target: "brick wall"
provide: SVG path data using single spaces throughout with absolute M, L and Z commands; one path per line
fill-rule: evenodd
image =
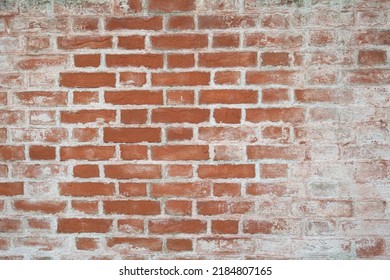
M 187 258 L 194 259 L 327 258 L 390 258 L 390 163 L 389 107 L 390 103 L 390 4 L 388 0 L 299 1 L 267 0 L 0 0 L 0 258 L 49 259 L 136 259 Z

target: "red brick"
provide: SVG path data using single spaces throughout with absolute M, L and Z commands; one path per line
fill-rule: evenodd
M 290 64 L 289 54 L 286 52 L 264 52 L 261 54 L 262 64 L 262 65 L 267 66 L 289 66 Z
M 254 234 L 293 234 L 299 231 L 299 226 L 300 226 L 299 222 L 293 220 L 291 221 L 283 219 L 278 219 L 274 220 L 250 220 L 244 221 L 243 228 L 243 233 Z
M 66 207 L 66 202 L 62 201 L 46 201 L 48 200 L 43 201 L 21 200 L 17 200 L 13 202 L 14 209 L 27 212 L 39 212 L 49 214 L 54 214 L 64 212 L 64 211 Z
M 267 121 L 276 122 L 280 121 L 294 123 L 300 123 L 304 121 L 305 117 L 305 110 L 301 108 L 266 108 L 262 109 L 247 109 L 246 120 L 253 123 L 265 122 Z
M 0 92 L 0 104 L 2 105 L 6 105 L 7 103 L 7 98 L 8 100 L 7 96 L 7 93 L 5 92 Z
M 67 64 L 68 57 L 63 55 L 44 55 L 46 56 L 40 55 L 42 56 L 28 56 L 20 57 L 17 61 L 17 67 L 18 69 L 27 70 L 34 70 L 42 68 L 47 69 L 51 67 L 63 67 Z
M 228 206 L 228 212 L 231 214 L 248 214 L 252 212 L 253 212 L 254 208 L 255 205 L 253 201 L 238 201 L 236 202 L 230 202 Z
M 72 183 L 60 183 L 59 190 L 61 195 L 70 196 L 80 197 L 99 196 L 105 196 L 114 195 L 115 191 L 114 183 L 102 183 L 86 182 L 80 183 L 74 182 Z
M 35 146 L 30 146 L 29 151 L 29 153 L 30 159 L 35 160 L 54 160 L 56 157 L 56 148 L 51 146 L 41 146 L 33 145 Z
M 165 202 L 165 210 L 166 214 L 173 215 L 191 215 L 192 211 L 192 203 L 191 201 L 175 200 L 170 200 Z
M 191 197 L 195 198 L 198 197 L 206 197 L 210 194 L 211 186 L 206 183 L 201 182 L 197 183 L 157 183 L 151 185 L 151 196 L 154 197 Z
M 323 68 L 321 68 L 316 71 L 310 72 L 307 75 L 307 82 L 310 84 L 329 85 L 336 84 L 337 82 L 337 75 L 334 70 L 327 69 Z
M 54 111 L 39 110 L 37 111 L 30 111 L 29 120 L 30 124 L 33 125 L 50 125 L 55 124 L 56 120 L 56 112 Z
M 237 234 L 238 232 L 238 221 L 236 220 L 213 220 L 212 223 L 211 229 L 212 233 L 217 234 Z
M 65 111 L 61 112 L 61 121 L 64 123 L 84 123 L 99 122 L 103 121 L 104 122 L 108 122 L 115 121 L 116 113 L 114 110 L 81 110 L 79 111 Z
M 375 257 L 382 256 L 385 254 L 386 248 L 386 243 L 384 239 L 382 238 L 361 238 L 356 241 L 356 253 L 357 257 L 362 258 L 371 258 Z
M 300 216 L 305 215 L 305 216 L 328 217 L 351 217 L 353 213 L 352 201 L 347 200 L 306 200 L 304 201 L 297 201 L 292 204 L 292 214 L 295 216 Z
M 112 37 L 110 36 L 75 36 L 71 37 L 58 37 L 57 42 L 59 49 L 69 50 L 80 49 L 107 49 L 112 47 Z
M 309 113 L 309 119 L 315 121 L 324 121 L 337 120 L 339 116 L 339 110 L 335 108 L 313 108 Z
M 292 63 L 296 66 L 302 66 L 304 62 L 304 53 L 300 52 L 293 52 L 293 59 L 294 63 Z
M 192 251 L 193 249 L 193 247 L 192 240 L 188 239 L 167 239 L 167 249 L 170 251 L 174 251 L 178 252 L 183 251 Z
M 167 92 L 167 99 L 166 104 L 169 105 L 175 105 L 190 104 L 194 104 L 194 93 L 193 91 L 183 90 L 170 90 L 168 91 Z
M 112 68 L 121 67 L 144 67 L 154 69 L 162 68 L 163 64 L 163 55 L 159 54 L 106 54 L 106 63 L 108 67 L 114 67 Z
M 382 45 L 390 45 L 390 31 L 388 30 L 380 30 L 370 29 L 368 30 L 364 30 L 359 33 L 355 35 L 354 41 L 358 44 Z
M 210 73 L 206 72 L 182 72 L 178 73 L 170 72 L 164 73 L 152 73 L 152 86 L 187 86 L 208 85 L 210 82 Z
M 345 62 L 343 63 L 347 64 L 347 58 L 345 57 L 339 57 L 341 56 L 333 52 L 319 51 L 315 51 L 311 53 L 311 63 L 317 65 L 330 65 L 340 63 L 340 59 L 344 59 Z
M 28 226 L 30 229 L 43 230 L 50 230 L 51 228 L 50 220 L 48 219 L 39 219 L 35 218 L 33 219 L 29 219 L 28 222 Z
M 52 251 L 57 249 L 63 249 L 64 245 L 64 241 L 62 238 L 56 237 L 31 236 L 27 237 L 22 237 L 16 238 L 14 243 L 16 248 L 17 247 L 22 247 L 28 250 L 29 249 L 38 249 L 44 251 Z
M 240 41 L 239 34 L 235 33 L 218 33 L 213 35 L 213 47 L 216 48 L 238 48 L 239 46 Z
M 162 91 L 137 90 L 130 91 L 105 91 L 105 102 L 117 105 L 158 105 L 163 104 L 163 95 Z
M 193 49 L 206 48 L 208 45 L 208 38 L 207 34 L 171 34 L 169 35 L 161 35 L 151 36 L 151 43 L 154 49 L 159 49 L 163 50 L 176 49 L 180 50 L 185 49 Z
M 73 210 L 87 214 L 96 214 L 99 212 L 99 208 L 98 201 L 90 201 L 76 200 L 72 200 L 72 206 Z
M 9 244 L 8 240 L 4 238 L 0 238 L 0 250 L 8 250 L 9 246 Z
M 16 219 L 14 219 L 0 218 L 0 231 L 1 233 L 8 232 L 8 233 L 13 232 L 17 232 L 21 230 L 21 221 Z
M 217 123 L 225 123 L 236 124 L 240 123 L 241 119 L 241 109 L 225 108 L 221 108 L 219 109 L 215 109 L 214 112 L 214 118 Z
M 134 30 L 161 30 L 162 28 L 162 17 L 160 16 L 156 16 L 154 17 L 139 17 L 111 18 L 107 18 L 106 23 L 106 30 L 112 31 L 113 30 L 121 30 L 125 29 Z
M 226 161 L 238 161 L 245 160 L 246 158 L 245 151 L 245 147 L 240 146 L 224 145 L 219 145 L 214 147 L 214 155 L 215 153 L 214 160 L 217 161 L 221 161 L 219 160 Z
M 195 10 L 196 6 L 196 1 L 194 0 L 172 0 L 168 1 L 162 0 L 149 0 L 149 3 L 148 10 L 152 12 L 165 12 L 169 13 L 174 12 L 187 12 Z
M 194 67 L 195 63 L 194 55 L 192 54 L 168 54 L 168 67 L 171 68 L 190 68 Z
M 302 160 L 305 155 L 305 151 L 304 147 L 294 146 L 248 146 L 247 149 L 249 159 L 271 159 L 294 160 Z
M 197 203 L 197 211 L 199 215 L 215 215 L 224 214 L 228 212 L 228 203 L 225 201 L 200 201 L 198 202 Z
M 307 223 L 306 228 L 307 235 L 315 236 L 322 235 L 333 235 L 336 233 L 337 227 L 336 222 L 333 220 L 326 221 L 328 220 L 324 221 L 311 221 Z
M 149 230 L 151 234 L 168 234 L 185 233 L 189 234 L 190 233 L 202 233 L 206 232 L 206 222 L 204 221 L 193 219 L 184 219 L 180 220 L 153 220 L 149 221 Z
M 21 128 L 19 129 L 13 129 L 12 132 L 12 137 L 13 141 L 20 142 L 29 142 L 38 141 L 58 143 L 67 139 L 67 130 L 63 128 L 51 128 L 43 129 L 45 128 L 39 129 L 32 128 L 26 129 Z
M 184 15 L 180 15 L 178 16 L 170 16 L 167 23 L 168 29 L 177 30 L 185 30 L 194 29 L 195 27 L 194 18 L 191 16 Z
M 1 74 L 0 75 L 0 83 L 2 86 L 2 88 L 13 87 L 19 87 L 23 85 L 24 83 L 22 74 L 7 73 L 3 73 Z
M 254 104 L 257 103 L 258 95 L 257 91 L 251 90 L 201 90 L 200 92 L 199 103 L 202 104 L 243 104 L 250 103 Z
M 355 163 L 356 167 L 355 176 L 355 180 L 358 182 L 369 182 L 375 180 L 379 180 L 387 178 L 389 171 L 390 171 L 388 167 L 389 165 L 387 161 L 383 160 L 370 160 L 372 161 L 364 162 L 359 162 Z
M 385 64 L 387 59 L 387 56 L 386 51 L 382 50 L 360 50 L 358 54 L 358 63 L 362 65 L 370 65 Z
M 199 15 L 198 18 L 199 25 L 199 29 L 221 29 L 240 28 L 240 27 L 244 28 L 255 27 L 256 23 L 256 18 L 251 16 L 226 15 Z
M 167 175 L 170 177 L 176 177 L 189 178 L 193 176 L 193 170 L 191 165 L 168 165 L 167 168 Z
M 279 32 L 274 35 L 268 35 L 264 33 L 249 33 L 245 35 L 245 46 L 252 47 L 271 47 L 283 49 L 289 49 L 301 47 L 303 44 L 303 35 L 289 35 L 292 33 L 279 33 Z
M 127 197 L 132 197 L 147 196 L 147 192 L 146 185 L 145 183 L 120 183 L 119 186 L 119 194 Z
M 88 142 L 96 140 L 98 137 L 99 132 L 97 128 L 74 128 L 73 131 L 72 136 L 72 140 L 76 141 L 77 142 Z
M 310 103 L 315 102 L 326 102 L 335 104 L 340 103 L 348 104 L 353 102 L 353 92 L 349 90 L 345 90 L 319 89 L 296 89 L 295 94 L 296 100 L 300 102 Z
M 161 146 L 152 147 L 152 159 L 155 160 L 209 160 L 208 145 L 171 145 L 169 146 L 165 145 Z
M 270 88 L 268 89 L 263 89 L 262 94 L 262 102 L 265 103 L 275 103 L 283 101 L 288 101 L 289 99 L 288 89 L 278 88 Z
M 182 108 L 157 108 L 152 111 L 152 122 L 159 123 L 199 123 L 209 121 L 210 113 L 208 109 L 204 109 Z
M 0 183 L 0 196 L 8 196 L 23 195 L 24 193 L 24 184 L 21 182 L 4 182 Z
M 74 63 L 76 67 L 99 67 L 100 63 L 100 54 L 86 54 L 84 55 L 74 55 Z
M 118 36 L 118 48 L 122 49 L 133 50 L 140 50 L 145 48 L 145 36 L 137 35 L 133 35 L 131 36 Z
M 255 132 L 253 128 L 244 126 L 240 127 L 217 127 L 199 127 L 199 139 L 205 141 L 241 141 L 252 142 L 257 140 Z
M 135 233 L 143 233 L 144 231 L 144 220 L 132 219 L 124 219 L 122 220 L 118 220 L 118 230 L 121 232 L 130 233 L 134 234 Z
M 137 215 L 156 215 L 160 214 L 160 202 L 156 201 L 146 200 L 132 200 L 134 201 L 129 200 L 123 201 L 118 200 L 114 201 L 104 201 L 103 206 L 105 214 L 114 214 Z
M 286 164 L 261 164 L 260 171 L 261 174 L 260 174 L 262 178 L 268 179 L 273 178 L 283 178 L 287 177 L 288 173 L 288 165 Z
M 46 107 L 66 105 L 67 103 L 67 92 L 39 91 L 30 91 L 26 92 L 19 92 L 14 95 L 16 100 L 18 104 L 29 106 Z
M 180 141 L 191 140 L 193 137 L 193 132 L 192 128 L 177 127 L 173 128 L 169 128 L 166 130 L 167 140 L 170 141 Z
M 199 54 L 199 66 L 209 67 L 213 68 L 218 67 L 248 67 L 257 65 L 257 53 L 253 52 L 215 52 L 213 53 L 203 53 Z
M 78 165 L 74 166 L 73 171 L 73 173 L 75 177 L 84 178 L 90 178 L 99 177 L 99 169 L 98 165 L 93 165 L 86 164 L 82 165 Z
M 121 72 L 120 75 L 120 82 L 122 85 L 126 85 L 140 87 L 146 84 L 146 73 L 136 72 Z
M 26 38 L 27 40 L 26 44 L 28 49 L 28 50 L 37 51 L 48 49 L 50 46 L 50 38 L 45 36 L 46 37 L 42 37 L 30 36 Z
M 125 143 L 150 142 L 160 142 L 161 132 L 161 128 L 122 128 L 108 127 L 104 129 L 104 142 Z
M 85 104 L 98 103 L 99 101 L 99 97 L 98 92 L 92 91 L 77 91 L 73 92 L 73 103 L 76 104 Z
M 246 75 L 246 80 L 247 84 L 263 85 L 272 84 L 285 85 L 289 85 L 291 86 L 296 84 L 297 80 L 297 72 L 288 70 L 280 70 L 276 71 L 248 71 Z
M 157 179 L 161 178 L 161 165 L 143 164 L 123 164 L 121 165 L 106 165 L 104 166 L 106 177 L 110 178 L 123 179 L 130 179 L 134 178 L 143 179 Z
M 239 238 L 235 237 L 234 238 L 214 237 L 203 237 L 197 239 L 196 244 L 197 251 L 202 253 L 209 254 L 222 254 L 233 255 L 239 252 L 249 254 L 253 254 L 256 248 L 255 240 L 248 238 L 242 238 L 244 237 Z
M 265 14 L 262 18 L 261 22 L 263 27 L 277 29 L 284 29 L 288 28 L 290 24 L 289 21 L 289 15 L 287 14 L 279 14 L 275 13 L 273 14 Z
M 117 14 L 125 14 L 131 12 L 138 13 L 142 11 L 143 3 L 142 5 L 142 0 L 127 0 L 125 3 L 121 1 L 115 1 L 114 6 L 114 13 Z
M 198 174 L 200 178 L 255 178 L 255 166 L 251 164 L 240 164 L 234 165 L 224 164 L 222 165 L 200 165 L 198 169 Z
M 9 170 L 7 165 L 5 165 L 1 164 L 0 167 L 0 178 L 7 178 L 8 176 L 8 174 Z M 0 205 L 0 209 L 2 208 Z M 1 202 L 0 204 L 1 206 Z
M 215 183 L 213 187 L 213 192 L 214 196 L 221 197 L 231 197 L 240 196 L 241 192 L 241 187 L 239 184 L 233 183 Z
M 111 238 L 107 239 L 107 246 L 109 247 L 113 247 L 117 245 L 121 246 L 122 247 L 127 245 L 132 251 L 137 249 L 142 251 L 145 252 L 145 250 L 156 251 L 161 251 L 162 249 L 162 242 L 160 239 L 156 238 L 139 238 L 121 237 L 117 237 L 115 238 Z
M 110 87 L 115 87 L 115 73 L 103 73 L 105 72 L 93 73 L 80 72 L 78 73 L 60 73 L 60 86 L 72 88 L 89 88 Z
M 25 115 L 23 111 L 12 111 L 0 110 L 0 124 L 6 125 L 15 124 L 19 124 L 24 123 L 24 121 Z
M 309 34 L 309 44 L 315 46 L 325 46 L 333 44 L 336 42 L 336 36 L 334 32 L 334 31 L 321 30 L 319 31 L 311 31 Z
M 84 160 L 107 160 L 115 157 L 115 146 L 78 146 L 76 147 L 61 147 L 60 154 L 61 160 L 69 160 L 73 159 Z
M 290 138 L 290 130 L 288 127 L 272 126 L 266 126 L 262 131 L 262 136 L 267 139 L 270 139 L 277 140 L 282 143 L 287 142 Z
M 73 19 L 73 29 L 76 31 L 93 31 L 98 29 L 98 18 L 86 17 L 79 17 Z
M 55 179 L 56 177 L 65 176 L 67 175 L 67 167 L 59 164 L 42 164 L 44 163 L 36 164 L 20 163 L 13 165 L 13 174 L 15 178 L 24 178 L 49 179 Z
M 386 69 L 368 69 L 366 70 L 359 70 L 351 71 L 347 72 L 347 82 L 350 84 L 356 84 L 377 85 L 382 85 L 389 84 L 390 82 L 390 70 Z
M 24 152 L 25 149 L 24 146 L 12 146 L 6 145 L 8 146 L 1 145 L 0 148 L 0 160 L 7 161 L 21 160 L 25 159 Z
M 216 84 L 227 85 L 237 85 L 239 84 L 241 80 L 241 76 L 240 72 L 236 71 L 225 71 L 221 72 L 216 72 L 214 77 L 214 81 Z
M 73 218 L 59 218 L 58 223 L 57 232 L 60 233 L 105 233 L 110 231 L 112 224 L 112 220 L 106 219 L 97 219 L 85 218 L 81 219 Z
M 98 240 L 93 238 L 76 238 L 76 248 L 79 250 L 85 250 L 90 251 L 98 249 Z
M 376 10 L 378 11 L 372 10 L 367 10 L 365 11 L 361 11 L 357 13 L 357 16 L 356 21 L 357 25 L 370 26 L 381 25 L 385 23 L 386 19 L 386 12 L 382 10 Z M 386 1 L 379 1 L 381 0 L 373 2 L 374 3 L 382 3 L 386 5 Z
M 147 151 L 147 146 L 135 145 L 121 145 L 120 147 L 121 157 L 122 159 L 127 160 L 139 160 L 146 159 L 148 158 Z

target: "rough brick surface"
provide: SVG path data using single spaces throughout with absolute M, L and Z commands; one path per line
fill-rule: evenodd
M 0 0 L 0 259 L 261 259 L 265 258 L 288 259 L 390 259 L 390 16 L 389 0 L 294 1 L 270 0 L 96 0 L 59 1 Z

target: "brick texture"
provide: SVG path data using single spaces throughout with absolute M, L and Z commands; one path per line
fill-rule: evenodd
M 292 1 L 256 0 L 101 0 L 54 1 L 0 0 L 0 39 L 0 259 L 320 259 L 390 259 L 390 16 L 390 6 L 387 0 Z

